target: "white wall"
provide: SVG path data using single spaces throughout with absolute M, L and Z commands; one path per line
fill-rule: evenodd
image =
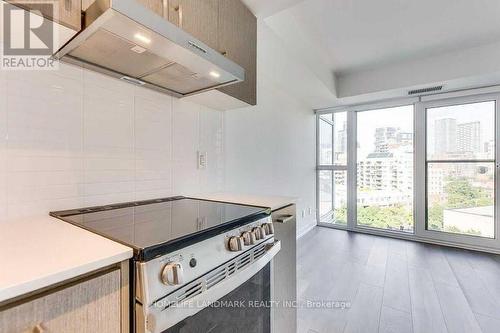
M 197 192 L 209 192 L 222 190 L 224 182 L 223 157 L 223 117 L 222 113 L 135 86 L 72 66 L 62 65 L 59 71 L 34 72 L 30 71 L 0 71 L 0 222 L 47 213 L 51 210 L 55 210 Z M 197 150 L 207 151 L 210 161 L 207 170 L 198 170 L 196 163 Z
M 224 114 L 226 171 L 226 190 L 233 192 L 239 192 L 255 194 L 292 196 L 299 198 L 297 230 L 299 236 L 316 224 L 315 209 L 315 118 L 312 110 L 278 87 L 269 84 L 270 80 L 266 80 L 265 76 L 260 75 L 258 85 L 258 106 L 228 111 Z M 306 210 L 306 217 L 301 216 L 301 210 Z M 308 208 L 312 208 L 312 213 L 308 214 Z
M 228 111 L 224 112 L 226 191 L 256 194 L 290 196 L 298 198 L 297 231 L 299 236 L 316 225 L 316 189 L 315 156 L 316 142 L 315 115 L 307 100 L 311 97 L 309 93 L 301 94 L 296 90 L 296 82 L 306 78 L 308 71 L 300 61 L 293 54 L 287 53 L 285 47 L 274 33 L 262 20 L 258 23 L 257 84 L 258 97 L 257 106 Z M 301 212 L 306 211 L 303 218 Z

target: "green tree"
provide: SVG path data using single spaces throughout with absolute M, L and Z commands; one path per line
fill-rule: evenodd
M 477 187 L 473 187 L 469 180 L 465 178 L 455 178 L 446 184 L 445 189 L 448 198 L 446 206 L 448 208 L 467 208 L 481 206 L 492 205 L 493 201 L 485 190 Z
M 443 214 L 444 208 L 441 204 L 436 204 L 429 207 L 428 212 L 428 220 L 429 228 L 432 229 L 437 229 L 439 230 L 443 228 Z
M 388 229 L 399 229 L 412 223 L 413 217 L 412 211 L 402 205 L 398 205 L 389 207 L 369 206 L 358 206 L 358 223 L 367 226 Z
M 345 206 L 338 208 L 335 209 L 334 214 L 334 218 L 337 224 L 338 223 L 346 223 L 347 219 L 347 207 Z

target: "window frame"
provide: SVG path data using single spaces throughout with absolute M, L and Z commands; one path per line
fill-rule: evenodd
M 319 126 L 318 119 L 316 125 L 317 147 L 316 176 L 317 200 L 317 225 L 326 227 L 351 230 L 366 233 L 427 242 L 495 252 L 500 252 L 500 142 L 500 134 L 496 134 L 500 127 L 500 87 L 485 89 L 476 89 L 458 92 L 444 93 L 418 97 L 397 99 L 380 102 L 316 110 L 316 117 L 326 113 L 347 112 L 347 165 L 340 166 L 336 165 L 327 166 L 319 164 L 318 155 Z M 427 197 L 427 130 L 426 113 L 428 108 L 482 102 L 495 100 L 495 156 L 494 160 L 495 208 L 495 238 L 489 238 L 451 233 L 433 230 L 427 230 Z M 414 234 L 388 230 L 371 228 L 357 225 L 357 156 L 356 141 L 357 137 L 356 118 L 357 112 L 400 106 L 414 104 L 413 116 L 414 136 L 414 170 L 413 178 L 414 186 L 413 190 Z M 321 223 L 319 215 L 319 170 L 347 170 L 347 225 L 342 225 L 331 223 Z
M 413 232 L 405 232 L 372 227 L 363 225 L 357 223 L 357 194 L 358 190 L 357 185 L 357 165 L 358 161 L 357 157 L 357 130 L 354 139 L 354 146 L 355 152 L 353 158 L 353 166 L 355 171 L 353 176 L 354 178 L 354 184 L 352 190 L 354 199 L 354 207 L 353 211 L 354 215 L 353 220 L 353 230 L 367 230 L 386 233 L 392 235 L 414 235 L 416 230 L 416 216 L 415 197 L 416 193 L 415 189 L 416 185 L 415 170 L 415 164 L 416 160 L 415 155 L 415 141 L 416 137 L 415 132 L 415 118 L 416 108 L 415 106 L 416 100 L 411 99 L 412 103 L 409 101 L 398 101 L 394 103 L 377 104 L 376 107 L 357 108 L 353 113 L 355 118 L 353 126 L 357 128 L 357 114 L 364 112 L 370 112 L 380 110 L 408 106 L 413 106 L 412 118 L 413 130 L 413 204 Z
M 424 181 L 419 184 L 419 191 L 420 201 L 418 209 L 421 215 L 419 221 L 419 229 L 417 234 L 421 237 L 439 242 L 459 244 L 470 248 L 487 249 L 500 249 L 499 218 L 499 166 L 498 159 L 500 155 L 499 143 L 500 135 L 496 133 L 500 126 L 500 94 L 494 93 L 492 94 L 486 94 L 468 95 L 439 99 L 435 99 L 418 103 L 420 115 L 420 120 L 424 129 L 423 133 L 420 133 L 420 138 L 419 142 L 421 154 L 417 155 L 420 173 L 423 177 Z M 494 167 L 494 238 L 489 238 L 475 235 L 454 233 L 443 231 L 427 229 L 428 222 L 427 220 L 428 206 L 427 185 L 428 175 L 427 168 L 429 163 L 433 163 L 434 160 L 428 160 L 427 155 L 428 142 L 427 141 L 427 110 L 433 108 L 445 107 L 449 106 L 479 103 L 482 102 L 495 102 L 494 120 L 495 128 L 494 132 L 495 152 L 493 159 L 483 159 L 467 160 L 467 162 L 480 163 L 480 162 L 493 163 Z M 450 160 L 445 163 L 455 164 L 462 162 L 458 160 Z
M 320 175 L 321 171 L 330 171 L 333 173 L 336 171 L 343 171 L 347 172 L 348 168 L 347 164 L 343 165 L 334 163 L 335 137 L 333 127 L 332 130 L 332 164 L 320 164 L 320 127 L 321 115 L 326 114 L 332 114 L 332 127 L 335 125 L 334 113 L 346 112 L 340 109 L 339 111 L 327 112 L 317 112 L 316 119 L 316 189 L 316 217 L 318 225 L 328 226 L 332 225 L 343 229 L 347 228 L 348 221 L 344 224 L 339 224 L 332 222 L 320 222 L 322 217 L 320 214 Z M 334 205 L 335 199 L 335 192 L 334 187 L 335 177 L 332 177 L 332 202 Z M 347 137 L 349 139 L 349 128 L 347 124 Z M 349 149 L 347 146 L 347 154 L 349 157 Z M 347 192 L 349 192 L 348 185 L 347 183 Z M 347 220 L 349 220 L 349 212 L 348 216 Z M 348 197 L 347 200 L 349 202 Z

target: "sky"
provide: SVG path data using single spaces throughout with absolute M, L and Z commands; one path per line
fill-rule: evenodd
M 494 139 L 495 123 L 495 101 L 485 102 L 451 106 L 427 109 L 427 126 L 428 140 L 427 144 L 429 153 L 432 154 L 434 150 L 434 138 L 435 134 L 434 125 L 436 120 L 447 118 L 456 118 L 457 124 L 471 122 L 480 121 L 481 145 L 482 148 L 484 143 Z

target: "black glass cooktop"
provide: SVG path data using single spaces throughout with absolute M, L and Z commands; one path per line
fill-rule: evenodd
M 267 216 L 271 213 L 268 208 L 180 197 L 173 197 L 160 199 L 70 210 L 51 212 L 50 215 L 81 227 L 134 248 L 136 260 L 148 260 L 240 226 L 247 224 Z

